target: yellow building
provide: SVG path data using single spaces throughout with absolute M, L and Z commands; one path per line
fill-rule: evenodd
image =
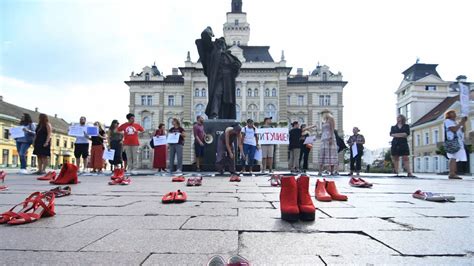
M 3 97 L 0 95 L 0 130 L 1 134 L 0 139 L 0 149 L 1 153 L 0 162 L 0 167 L 5 168 L 18 168 L 20 163 L 15 140 L 11 138 L 9 131 L 11 127 L 18 126 L 22 115 L 25 113 L 29 114 L 32 118 L 34 123 L 38 123 L 39 114 L 38 110 L 34 111 L 17 106 L 3 101 Z M 50 166 L 53 168 L 58 168 L 61 163 L 68 162 L 75 163 L 73 152 L 75 138 L 67 135 L 69 125 L 66 121 L 56 116 L 48 116 L 53 129 L 51 144 L 51 151 Z M 36 158 L 33 154 L 33 147 L 30 147 L 27 156 L 27 163 L 28 167 L 36 167 L 37 162 Z

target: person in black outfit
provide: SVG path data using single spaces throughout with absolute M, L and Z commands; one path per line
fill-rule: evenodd
M 361 166 L 361 161 L 363 154 L 365 139 L 363 135 L 359 134 L 360 131 L 358 127 L 354 127 L 353 130 L 353 134 L 349 139 L 347 142 L 349 144 L 350 150 L 350 171 L 349 175 L 353 175 L 354 170 L 358 176 L 359 174 L 360 176 Z M 354 144 L 356 145 L 357 155 L 354 156 L 353 152 L 352 147 Z
M 402 156 L 402 160 L 403 168 L 408 172 L 407 177 L 416 177 L 412 173 L 410 168 L 409 159 L 408 157 L 410 153 L 407 138 L 410 134 L 410 128 L 408 124 L 406 124 L 406 118 L 402 115 L 397 115 L 397 124 L 391 127 L 390 136 L 393 137 L 391 144 L 391 152 L 393 165 L 396 176 L 398 176 L 399 172 L 399 160 Z
M 307 130 L 306 129 L 306 125 L 302 123 L 301 127 L 302 133 L 300 140 L 300 147 L 299 166 L 302 171 L 305 172 L 308 170 L 308 164 L 309 154 L 311 150 L 312 146 L 312 144 L 304 144 L 304 143 L 306 139 L 310 134 L 311 133 Z M 302 160 L 303 161 L 303 165 L 301 168 Z

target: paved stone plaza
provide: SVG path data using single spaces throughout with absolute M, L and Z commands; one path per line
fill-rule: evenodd
M 35 223 L 19 226 L 0 225 L 0 265 L 41 264 L 98 264 L 115 265 L 119 264 L 204 265 L 213 254 L 220 254 L 226 257 L 238 253 L 250 260 L 253 265 L 295 264 L 299 265 L 368 264 L 397 264 L 474 265 L 474 184 L 472 176 L 460 181 L 451 181 L 438 177 L 411 179 L 380 177 L 368 177 L 375 184 L 372 189 L 353 188 L 348 185 L 348 177 L 334 178 L 340 191 L 347 194 L 350 199 L 346 202 L 333 202 L 325 203 L 314 201 L 317 208 L 316 222 L 299 222 L 291 224 L 279 219 L 279 188 L 271 187 L 265 176 L 255 177 L 244 177 L 241 183 L 228 183 L 228 177 L 204 177 L 203 187 L 186 187 L 184 183 L 172 183 L 170 177 L 150 176 L 134 176 L 131 186 L 108 186 L 109 176 L 80 176 L 81 183 L 72 187 L 73 195 L 56 200 L 57 216 L 43 219 Z M 9 190 L 0 193 L 0 211 L 4 212 L 33 192 L 47 190 L 54 187 L 42 181 L 36 181 L 36 176 L 21 176 L 10 174 L 6 179 Z M 413 199 L 410 194 L 418 189 L 428 191 L 446 193 L 456 196 L 456 203 L 434 203 Z M 188 202 L 181 204 L 162 205 L 161 197 L 164 193 L 179 189 L 188 192 Z M 314 195 L 314 185 L 317 177 L 312 177 L 311 195 Z

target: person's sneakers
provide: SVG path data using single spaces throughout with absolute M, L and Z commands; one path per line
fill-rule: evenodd
M 19 172 L 19 174 L 28 174 L 28 171 L 25 169 L 21 169 Z
M 249 266 L 250 264 L 250 262 L 246 259 L 239 255 L 234 255 L 228 259 L 227 264 L 229 266 Z
M 177 170 L 174 174 L 179 175 L 181 175 L 183 172 L 181 170 Z
M 212 257 L 208 260 L 207 266 L 226 266 L 226 262 L 223 257 L 219 256 L 220 255 L 216 255 Z

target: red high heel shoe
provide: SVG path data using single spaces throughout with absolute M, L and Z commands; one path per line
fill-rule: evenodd
M 323 180 L 326 182 L 326 188 L 327 192 L 331 197 L 333 200 L 342 201 L 347 201 L 348 197 L 345 195 L 340 194 L 337 189 L 334 181 L 327 181 Z
M 301 176 L 297 179 L 298 197 L 299 216 L 301 221 L 314 221 L 315 219 L 315 211 L 316 209 L 309 193 L 309 188 L 310 178 L 307 176 L 302 175 L 304 176 Z
M 55 171 L 51 171 L 49 172 L 45 175 L 41 177 L 38 177 L 37 180 L 44 181 L 50 181 L 55 179 L 56 177 L 56 173 Z
M 11 218 L 8 222 L 9 225 L 19 225 L 34 222 L 38 220 L 43 217 L 50 217 L 55 215 L 54 211 L 55 207 L 54 203 L 55 201 L 55 195 L 51 192 L 47 192 L 49 193 L 41 194 L 36 198 L 24 202 L 30 202 L 33 204 L 33 208 L 24 212 L 19 212 Z
M 66 162 L 63 166 L 59 175 L 55 180 L 49 182 L 52 184 L 62 185 L 71 184 L 75 184 L 79 183 L 78 180 L 77 170 L 78 170 L 77 166 L 73 164 L 67 163 Z
M 113 175 L 111 177 L 112 180 L 120 178 L 124 178 L 125 176 L 124 169 L 122 168 L 118 168 L 114 169 Z
M 172 182 L 184 182 L 186 180 L 184 176 L 176 176 L 172 178 Z
M 326 182 L 325 180 L 321 181 L 318 178 L 316 185 L 315 192 L 315 196 L 318 201 L 323 201 L 328 202 L 332 200 L 331 195 L 330 196 L 326 190 Z
M 298 196 L 298 190 L 296 181 L 293 175 L 289 177 L 282 177 L 281 179 L 280 202 L 281 215 L 281 219 L 291 222 L 295 222 L 299 219 Z
M 18 212 L 27 212 L 28 211 L 34 207 L 34 204 L 32 204 L 32 200 L 33 202 L 37 197 L 41 195 L 41 193 L 39 192 L 34 192 L 34 193 L 27 197 L 24 202 L 20 203 L 13 207 L 8 211 L 1 214 L 0 219 L 0 224 L 3 224 L 9 222 L 12 218 L 13 217 L 17 215 Z M 23 206 L 21 210 L 17 211 L 17 212 L 13 210 L 20 206 Z

